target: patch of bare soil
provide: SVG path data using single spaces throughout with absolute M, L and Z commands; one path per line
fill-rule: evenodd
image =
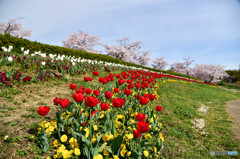
M 195 119 L 191 122 L 193 123 L 193 128 L 195 128 L 197 130 L 202 132 L 202 134 L 205 134 L 204 128 L 205 126 L 205 119 Z M 205 116 L 207 114 L 208 108 L 208 107 L 204 105 L 200 105 L 202 106 L 198 109 L 198 112 L 203 113 Z
M 35 114 L 37 114 L 36 110 L 37 110 L 39 106 L 50 106 L 50 111 L 46 118 L 50 120 L 54 118 L 56 111 L 59 108 L 53 104 L 53 100 L 55 97 L 71 99 L 71 91 L 69 88 L 69 82 L 59 81 L 56 82 L 52 81 L 50 82 L 42 83 L 26 85 L 20 87 L 21 93 L 14 95 L 10 98 L 6 98 L 0 97 L 0 109 L 1 113 L 0 122 L 0 145 L 2 145 L 0 148 L 0 157 L 5 159 L 10 158 L 33 158 L 36 154 L 31 147 L 31 143 L 29 142 L 29 138 L 23 136 L 29 136 L 34 133 L 29 126 L 33 123 L 38 123 L 42 120 Z M 5 143 L 3 137 L 7 135 L 11 138 L 21 137 L 23 138 L 19 141 L 11 143 Z M 19 150 L 28 152 L 24 156 L 16 155 Z
M 234 122 L 234 128 L 236 136 L 236 137 L 239 141 L 240 143 L 240 99 L 236 99 L 238 100 L 234 100 L 227 102 L 227 110 L 229 113 Z

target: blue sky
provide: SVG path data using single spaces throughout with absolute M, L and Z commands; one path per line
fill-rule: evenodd
M 93 35 L 98 35 L 102 43 L 106 43 L 110 45 L 116 44 L 116 39 L 129 36 L 131 41 L 142 41 L 144 45 L 143 50 L 151 50 L 151 59 L 164 56 L 170 65 L 175 62 L 183 62 L 183 57 L 190 56 L 195 60 L 192 66 L 196 64 L 222 64 L 228 69 L 237 69 L 240 63 L 240 0 L 120 0 L 42 0 L 38 1 L 34 0 L 0 0 L 0 21 L 4 22 L 11 18 L 24 17 L 21 20 L 24 28 L 32 30 L 32 36 L 30 40 L 36 41 L 44 43 L 62 46 L 62 41 L 67 39 L 68 35 L 80 31 L 88 32 Z

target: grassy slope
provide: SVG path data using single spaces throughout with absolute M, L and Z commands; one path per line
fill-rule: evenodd
M 234 135 L 231 126 L 232 122 L 225 110 L 225 105 L 226 101 L 238 98 L 240 98 L 239 94 L 230 92 L 217 88 L 213 88 L 206 85 L 191 83 L 193 84 L 177 82 L 167 82 L 160 85 L 158 92 L 161 98 L 155 103 L 164 107 L 161 116 L 164 129 L 163 132 L 165 140 L 164 144 L 165 148 L 161 154 L 162 158 L 210 158 L 210 151 L 236 151 L 240 152 L 240 144 L 234 139 Z M 70 78 L 70 81 L 56 81 L 52 80 L 45 83 L 33 84 L 19 88 L 14 88 L 16 94 L 11 94 L 11 98 L 0 97 L 1 101 L 5 102 L 0 104 L 1 108 L 5 110 L 0 112 L 0 121 L 5 121 L 0 123 L 1 130 L 0 145 L 0 156 L 5 155 L 20 158 L 31 158 L 34 156 L 46 156 L 40 152 L 37 147 L 26 138 L 23 136 L 31 136 L 32 122 L 36 123 L 40 121 L 36 112 L 37 107 L 44 104 L 50 106 L 52 110 L 55 110 L 51 100 L 56 96 L 61 97 L 71 98 L 71 92 L 68 87 L 68 84 L 72 82 L 79 85 L 87 84 L 77 79 L 82 79 L 82 76 L 74 76 L 74 78 Z M 205 131 L 207 135 L 201 135 L 201 131 L 197 131 L 192 127 L 193 125 L 191 121 L 197 118 L 205 118 L 206 122 Z M 199 108 L 202 103 L 210 108 L 206 115 L 198 113 L 197 108 Z M 8 135 L 12 138 L 16 140 L 9 144 L 3 142 L 4 135 Z M 6 95 L 6 91 L 1 90 L 0 95 L 2 96 Z M 220 158 L 226 158 L 226 156 L 217 156 Z M 54 116 L 54 111 L 52 111 L 50 115 Z M 13 109 L 4 109 L 8 107 Z M 19 140 L 15 138 L 19 136 Z
M 192 84 L 176 82 L 168 82 L 163 84 L 159 90 L 160 102 L 164 109 L 162 117 L 162 121 L 164 126 L 164 136 L 166 139 L 165 148 L 162 154 L 164 158 L 210 158 L 210 151 L 236 151 L 240 152 L 240 143 L 234 138 L 234 134 L 231 126 L 232 122 L 226 110 L 226 101 L 234 99 L 240 98 L 240 94 L 234 93 L 218 88 L 213 88 L 206 85 L 192 83 Z M 202 136 L 202 131 L 197 131 L 193 128 L 192 119 L 204 118 L 206 122 L 204 130 L 206 134 Z M 201 103 L 209 107 L 208 111 L 206 115 L 199 113 L 197 109 L 201 106 Z M 213 156 L 220 158 L 227 158 L 227 156 Z
M 37 42 L 29 41 L 31 40 L 16 37 L 6 34 L 5 35 L 1 34 L 0 35 L 0 49 L 2 46 L 7 47 L 11 45 L 13 46 L 13 51 L 21 52 L 21 47 L 25 47 L 25 50 L 29 49 L 30 51 L 31 52 L 40 51 L 44 52 L 48 54 L 52 53 L 53 54 L 64 55 L 69 56 L 69 55 L 82 58 L 94 60 L 95 59 L 102 61 L 112 62 L 129 66 L 132 66 L 149 70 L 157 72 L 161 72 L 173 75 L 190 78 L 192 79 L 199 80 L 198 78 L 192 77 L 188 75 L 182 74 L 176 72 L 163 70 L 160 70 L 135 64 L 120 60 L 110 56 L 102 54 L 98 54 L 87 52 L 80 50 L 71 49 L 63 47 L 44 44 Z

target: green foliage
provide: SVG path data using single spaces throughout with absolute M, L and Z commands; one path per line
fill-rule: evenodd
M 228 75 L 235 77 L 234 81 L 233 79 L 234 84 L 236 82 L 240 82 L 240 70 L 227 70 L 226 73 L 227 71 Z
M 27 151 L 26 150 L 24 151 L 17 149 L 16 155 L 22 156 L 27 155 Z
M 123 61 L 106 55 L 91 53 L 80 50 L 76 50 L 63 47 L 49 45 L 47 44 L 43 44 L 35 41 L 35 42 L 22 38 L 15 37 L 7 34 L 0 34 L 0 47 L 4 46 L 6 47 L 10 46 L 14 46 L 12 51 L 20 52 L 22 47 L 26 48 L 24 50 L 28 49 L 32 52 L 39 51 L 44 52 L 47 54 L 53 54 L 70 56 L 74 56 L 77 58 L 79 57 L 92 60 L 96 59 L 99 61 L 113 62 L 113 63 L 125 65 L 140 68 L 146 69 L 152 71 L 165 73 L 178 76 L 194 79 L 199 80 L 197 78 L 182 74 L 171 71 L 167 71 L 155 69 L 148 67 L 146 67 L 139 65 Z

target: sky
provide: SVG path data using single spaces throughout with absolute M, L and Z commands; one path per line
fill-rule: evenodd
M 22 17 L 19 22 L 23 23 L 23 27 L 32 31 L 32 35 L 29 39 L 47 44 L 63 46 L 62 41 L 75 32 L 83 31 L 99 37 L 101 42 L 110 45 L 117 45 L 116 40 L 125 37 L 129 37 L 131 42 L 140 41 L 144 44 L 142 51 L 151 50 L 150 55 L 152 59 L 159 57 L 164 57 L 170 65 L 176 62 L 183 62 L 183 57 L 189 56 L 196 61 L 192 64 L 192 68 L 197 64 L 221 64 L 227 69 L 238 69 L 240 62 L 240 0 L 120 0 L 30 0 L 0 0 L 0 21 L 5 22 L 10 19 Z M 104 51 L 104 48 L 99 47 L 99 49 Z

